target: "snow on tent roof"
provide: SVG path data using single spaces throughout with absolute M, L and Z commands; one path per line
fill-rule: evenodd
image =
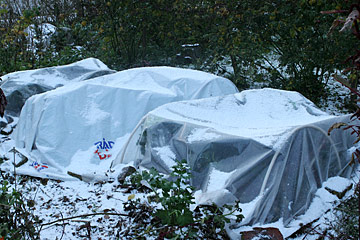
M 299 93 L 272 89 L 248 90 L 236 94 L 211 98 L 170 103 L 162 106 L 148 113 L 132 134 L 121 153 L 113 160 L 113 166 L 129 161 L 135 161 L 137 166 L 149 168 L 154 167 L 165 173 L 170 173 L 170 168 L 177 160 L 186 159 L 192 170 L 192 184 L 203 193 L 199 199 L 209 196 L 211 200 L 219 204 L 229 203 L 237 199 L 243 204 L 258 200 L 255 210 L 245 223 L 254 222 L 267 223 L 283 218 L 285 225 L 295 216 L 303 214 L 311 202 L 317 188 L 330 177 L 340 175 L 348 177 L 351 171 L 348 167 L 348 151 L 354 139 L 348 131 L 336 130 L 329 137 L 327 131 L 334 123 L 348 121 L 350 116 L 335 117 L 323 112 Z
M 99 76 L 116 72 L 111 70 L 103 63 L 99 59 L 89 58 L 68 65 L 44 68 L 40 69 L 15 72 L 7 74 L 2 77 L 3 82 L 0 86 L 6 95 L 8 102 L 6 112 L 13 116 L 18 116 L 26 100 L 31 96 L 40 93 L 65 85 L 70 82 L 74 82 L 86 80 Z
M 66 172 L 81 174 L 108 169 L 111 162 L 111 153 L 121 146 L 122 137 L 130 133 L 145 114 L 159 106 L 170 102 L 236 93 L 237 89 L 231 81 L 205 72 L 168 67 L 148 67 L 127 70 L 81 82 L 74 83 L 42 94 L 35 95 L 27 100 L 22 110 L 18 124 L 13 135 L 17 148 L 24 148 L 23 153 L 33 159 L 31 168 L 26 164 L 16 172 L 54 178 L 67 179 L 71 178 Z

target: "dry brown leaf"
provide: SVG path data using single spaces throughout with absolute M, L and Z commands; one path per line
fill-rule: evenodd
M 343 32 L 347 30 L 350 30 L 355 20 L 356 21 L 359 17 L 359 11 L 356 9 L 354 9 L 348 16 L 345 21 L 344 25 L 340 31 L 341 32 Z
M 331 133 L 334 129 L 338 129 L 344 126 L 348 126 L 348 124 L 341 122 L 339 122 L 334 124 L 329 128 L 328 133 L 329 136 Z

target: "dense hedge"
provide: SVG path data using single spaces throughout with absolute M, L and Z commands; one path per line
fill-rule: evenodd
M 256 82 L 261 82 L 267 86 L 298 91 L 317 103 L 326 96 L 326 84 L 334 70 L 342 68 L 341 64 L 355 44 L 350 38 L 334 33 L 329 38 L 327 34 L 334 17 L 320 14 L 321 10 L 347 8 L 350 3 L 342 1 L 318 0 L 286 1 L 274 0 L 262 2 L 247 0 L 242 1 L 226 0 L 204 0 L 200 1 L 182 0 L 159 0 L 155 1 L 145 0 L 93 0 L 89 1 L 79 0 L 45 0 L 0 0 L 0 41 L 0 74 L 21 70 L 68 63 L 90 56 L 99 58 L 111 67 L 118 70 L 133 67 L 155 65 L 185 66 L 205 70 L 229 77 L 241 90 Z M 51 45 L 42 40 L 41 23 L 50 23 L 57 27 L 57 32 L 51 36 Z M 31 24 L 35 24 L 37 42 L 35 49 L 30 49 L 26 40 L 29 36 L 26 30 Z

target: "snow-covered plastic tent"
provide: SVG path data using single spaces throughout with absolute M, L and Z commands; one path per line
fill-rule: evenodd
M 250 90 L 235 94 L 205 99 L 185 101 L 166 104 L 148 113 L 133 132 L 124 149 L 113 162 L 113 166 L 135 160 L 137 165 L 149 168 L 154 167 L 165 173 L 169 173 L 176 160 L 186 159 L 192 169 L 192 184 L 203 192 L 202 196 L 205 202 L 207 197 L 218 204 L 228 203 L 237 199 L 242 203 L 257 201 L 256 207 L 247 221 L 264 223 L 272 222 L 282 218 L 286 225 L 294 216 L 303 214 L 308 207 L 317 189 L 330 177 L 339 175 L 348 177 L 352 169 L 348 165 L 348 151 L 354 139 L 348 131 L 334 130 L 329 137 L 328 130 L 334 123 L 348 121 L 350 116 L 335 117 L 323 112 L 299 93 L 272 89 Z
M 2 90 L 3 90 L 8 101 L 5 114 L 5 119 L 0 120 L 6 124 L 14 117 L 18 117 L 25 102 L 30 96 L 48 91 L 55 88 L 65 85 L 70 82 L 77 82 L 116 72 L 107 67 L 106 65 L 99 60 L 93 58 L 89 58 L 68 65 L 44 68 L 40 69 L 23 71 L 11 73 L 3 76 L 2 79 L 3 80 L 0 86 Z
M 70 84 L 42 94 L 35 95 L 27 100 L 21 112 L 18 124 L 13 135 L 18 148 L 31 159 L 30 163 L 21 167 L 16 171 L 43 177 L 59 178 L 63 179 L 67 177 L 71 178 L 67 173 L 83 174 L 104 169 L 110 165 L 112 152 L 121 147 L 121 137 L 132 132 L 136 125 L 145 114 L 159 106 L 170 102 L 230 94 L 238 92 L 234 84 L 227 79 L 199 71 L 168 67 L 147 67 L 127 70 L 81 82 Z

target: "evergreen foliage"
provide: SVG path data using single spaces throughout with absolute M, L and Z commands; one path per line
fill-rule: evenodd
M 7 179 L 12 178 L 8 176 L 4 177 L 2 174 L 0 193 L 0 239 L 11 239 L 15 240 L 20 239 L 39 239 L 39 233 L 36 227 L 36 223 L 39 221 L 38 217 L 34 215 L 31 209 L 34 204 L 34 200 L 25 200 L 22 195 L 17 189 L 9 187 L 9 183 Z
M 195 207 L 193 188 L 190 184 L 191 175 L 190 170 L 185 160 L 183 161 L 178 161 L 170 175 L 166 177 L 153 168 L 149 171 L 136 172 L 125 179 L 128 188 L 132 188 L 137 190 L 147 192 L 146 199 L 142 199 L 134 194 L 130 195 L 128 202 L 124 203 L 124 209 L 128 214 L 131 219 L 131 224 L 117 233 L 123 239 L 146 239 L 150 236 L 160 239 L 229 239 L 225 229 L 225 224 L 232 222 L 241 222 L 244 217 L 241 212 L 238 201 L 235 205 L 230 205 L 218 206 L 214 204 L 210 205 L 200 205 Z
M 69 63 L 90 56 L 98 58 L 111 67 L 118 70 L 141 66 L 165 65 L 189 67 L 205 70 L 230 78 L 241 89 L 245 89 L 257 81 L 266 86 L 299 91 L 316 103 L 327 96 L 326 84 L 331 74 L 343 66 L 342 61 L 356 43 L 351 39 L 337 33 L 328 36 L 328 27 L 333 20 L 331 16 L 318 14 L 323 10 L 346 8 L 350 3 L 342 1 L 316 0 L 288 1 L 275 0 L 260 2 L 247 0 L 243 1 L 214 0 L 192 1 L 188 0 L 180 1 L 175 0 L 167 1 L 110 0 L 42 1 L 35 0 L 19 1 L 0 0 L 1 7 L 0 38 L 1 51 L 0 72 L 3 74 L 15 71 Z M 49 23 L 55 26 L 57 30 L 51 37 L 51 44 L 44 47 L 43 37 L 40 29 L 43 23 Z M 35 50 L 28 47 L 28 34 L 25 30 L 32 24 L 38 32 Z M 232 66 L 231 70 L 225 66 Z

